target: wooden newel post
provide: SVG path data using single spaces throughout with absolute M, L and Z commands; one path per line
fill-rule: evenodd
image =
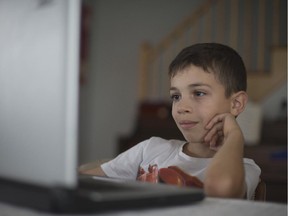
M 148 89 L 148 85 L 149 85 L 148 81 L 149 73 L 149 62 L 151 59 L 153 53 L 152 46 L 147 42 L 143 42 L 140 47 L 139 64 L 139 69 L 138 86 L 138 99 L 139 101 L 143 101 L 147 99 Z

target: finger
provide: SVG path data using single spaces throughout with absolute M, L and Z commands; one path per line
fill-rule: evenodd
M 224 135 L 224 134 L 223 130 L 218 130 L 218 132 L 217 132 L 219 137 L 225 136 Z
M 217 151 L 222 145 L 223 143 L 223 136 L 217 136 L 219 135 L 215 136 L 214 136 L 211 141 L 210 145 L 210 149 Z
M 215 140 L 216 141 L 218 136 L 218 132 L 217 131 L 213 132 L 215 131 L 211 132 L 208 134 L 207 135 L 204 140 L 205 140 L 205 144 L 206 142 L 209 146 L 210 145 L 212 144 L 212 146 L 214 142 L 215 144 Z
M 219 122 L 222 122 L 225 116 L 225 114 L 220 114 L 215 116 L 208 122 L 208 123 L 205 128 L 209 130 L 210 129 L 216 124 Z
M 210 148 L 213 147 L 215 147 L 217 142 L 218 136 L 218 134 L 213 134 L 215 135 L 211 138 L 210 143 Z
M 220 122 L 218 123 L 211 128 L 207 133 L 204 139 L 206 141 L 204 142 L 209 142 L 215 134 L 222 135 L 223 135 L 223 124 L 224 123 Z

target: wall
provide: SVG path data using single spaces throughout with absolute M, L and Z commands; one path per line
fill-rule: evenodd
M 287 83 L 282 86 L 279 87 L 274 93 L 270 95 L 263 101 L 261 105 L 262 105 L 263 115 L 265 115 L 265 119 L 271 119 L 269 120 L 276 119 L 283 117 L 287 115 L 287 107 L 283 107 L 285 101 L 285 99 L 287 103 Z
M 127 0 L 116 1 L 112 0 L 96 0 L 90 2 L 93 7 L 93 15 L 91 27 L 90 56 L 90 62 L 88 74 L 88 81 L 85 85 L 81 86 L 80 93 L 80 130 L 79 139 L 80 147 L 79 149 L 80 163 L 102 158 L 109 158 L 115 156 L 117 149 L 117 139 L 119 134 L 130 134 L 133 128 L 137 109 L 137 101 L 138 61 L 139 47 L 141 43 L 146 40 L 153 43 L 157 42 L 171 30 L 180 21 L 197 7 L 202 0 L 147 0 L 143 1 Z M 273 111 L 269 106 L 269 98 L 265 104 L 265 110 Z M 286 97 L 286 90 L 280 90 L 281 98 Z M 279 99 L 275 99 L 275 103 L 279 103 Z
M 90 53 L 91 60 L 88 75 L 89 81 L 81 87 L 80 98 L 80 133 L 79 137 L 80 147 L 79 151 L 80 155 L 80 163 L 98 158 L 113 157 L 116 152 L 117 138 L 119 134 L 129 134 L 132 130 L 137 108 L 136 100 L 137 92 L 138 53 L 140 44 L 145 40 L 153 43 L 158 41 L 197 6 L 200 0 L 180 0 L 147 0 L 143 1 L 125 0 L 118 1 L 108 0 L 91 1 L 93 6 L 92 31 Z

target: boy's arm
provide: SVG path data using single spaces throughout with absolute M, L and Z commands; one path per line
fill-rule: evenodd
M 108 160 L 101 160 L 103 161 L 92 162 L 87 164 L 81 165 L 78 169 L 78 173 L 81 174 L 92 175 L 101 176 L 105 176 L 106 178 L 106 175 L 102 168 L 101 169 L 101 164 L 105 163 Z
M 246 190 L 244 166 L 243 163 L 243 156 L 244 138 L 241 130 L 234 116 L 230 114 L 226 113 L 215 116 L 208 124 L 206 128 L 210 131 L 206 134 L 205 141 L 208 141 L 210 147 L 217 150 L 217 151 L 210 164 L 208 165 L 204 181 L 204 189 L 207 196 L 221 197 L 238 198 L 244 198 Z

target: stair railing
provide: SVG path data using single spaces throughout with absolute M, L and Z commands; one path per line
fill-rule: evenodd
M 169 96 L 169 88 L 168 67 L 170 63 L 179 51 L 190 44 L 202 42 L 216 42 L 226 44 L 237 50 L 244 60 L 249 75 L 269 74 L 271 63 L 271 49 L 276 46 L 287 45 L 286 40 L 281 42 L 281 35 L 286 34 L 287 29 L 281 28 L 281 24 L 287 15 L 287 9 L 285 14 L 281 8 L 284 0 L 207 0 L 188 17 L 176 26 L 174 30 L 160 41 L 157 45 L 153 46 L 146 41 L 141 45 L 140 54 L 139 96 L 139 101 L 149 101 L 153 100 L 162 101 L 168 100 Z

